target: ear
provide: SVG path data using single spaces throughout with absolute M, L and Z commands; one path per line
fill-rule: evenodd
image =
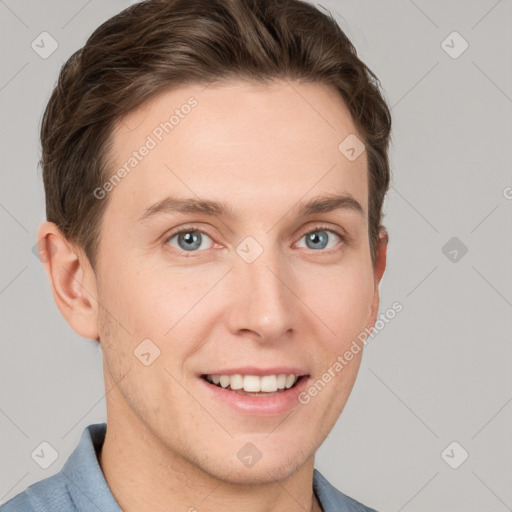
M 51 287 L 56 304 L 62 314 L 76 333 L 85 338 L 98 339 L 99 335 L 97 321 L 97 295 L 96 277 L 85 254 L 67 240 L 56 225 L 51 222 L 44 222 L 37 233 L 39 257 L 42 262 Z
M 379 285 L 385 270 L 386 266 L 388 235 L 387 231 L 382 227 L 380 230 L 377 245 L 373 271 L 374 275 L 374 295 L 371 310 L 369 328 L 373 327 L 376 321 L 380 302 Z

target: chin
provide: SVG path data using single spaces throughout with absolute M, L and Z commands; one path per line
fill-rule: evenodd
M 213 468 L 203 468 L 204 471 L 217 479 L 230 484 L 255 485 L 273 484 L 277 482 L 281 482 L 286 480 L 295 474 L 307 461 L 308 457 L 296 452 L 297 453 L 283 454 L 274 453 L 269 457 L 262 454 L 261 458 L 255 464 L 250 467 L 246 466 L 235 457 L 234 461 L 230 463 L 226 459 L 223 464 L 218 464 Z

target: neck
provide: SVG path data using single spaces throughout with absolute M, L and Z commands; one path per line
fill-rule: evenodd
M 313 480 L 314 458 L 310 459 L 292 475 L 283 481 L 261 484 L 239 484 L 217 479 L 214 475 L 208 474 L 190 461 L 172 452 L 158 441 L 143 424 L 126 421 L 118 422 L 108 418 L 106 438 L 99 455 L 99 463 L 112 493 L 123 511 L 130 512 L 181 510 L 192 512 L 211 512 L 221 510 L 236 510 L 246 512 L 323 512 L 313 492 Z

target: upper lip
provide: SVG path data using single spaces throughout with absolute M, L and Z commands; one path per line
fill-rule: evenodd
M 232 375 L 236 374 L 261 376 L 285 374 L 288 375 L 292 374 L 299 376 L 309 375 L 309 372 L 303 368 L 283 366 L 267 368 L 260 368 L 252 366 L 245 366 L 247 367 L 229 368 L 211 370 L 203 373 L 202 375 Z

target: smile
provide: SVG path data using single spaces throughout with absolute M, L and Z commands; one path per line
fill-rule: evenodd
M 291 409 L 300 404 L 298 397 L 308 385 L 310 377 L 306 370 L 295 368 L 277 368 L 265 370 L 247 367 L 235 369 L 213 371 L 199 375 L 199 382 L 203 383 L 203 388 L 209 397 L 222 408 L 227 408 L 239 414 L 254 416 L 275 416 L 289 413 Z

